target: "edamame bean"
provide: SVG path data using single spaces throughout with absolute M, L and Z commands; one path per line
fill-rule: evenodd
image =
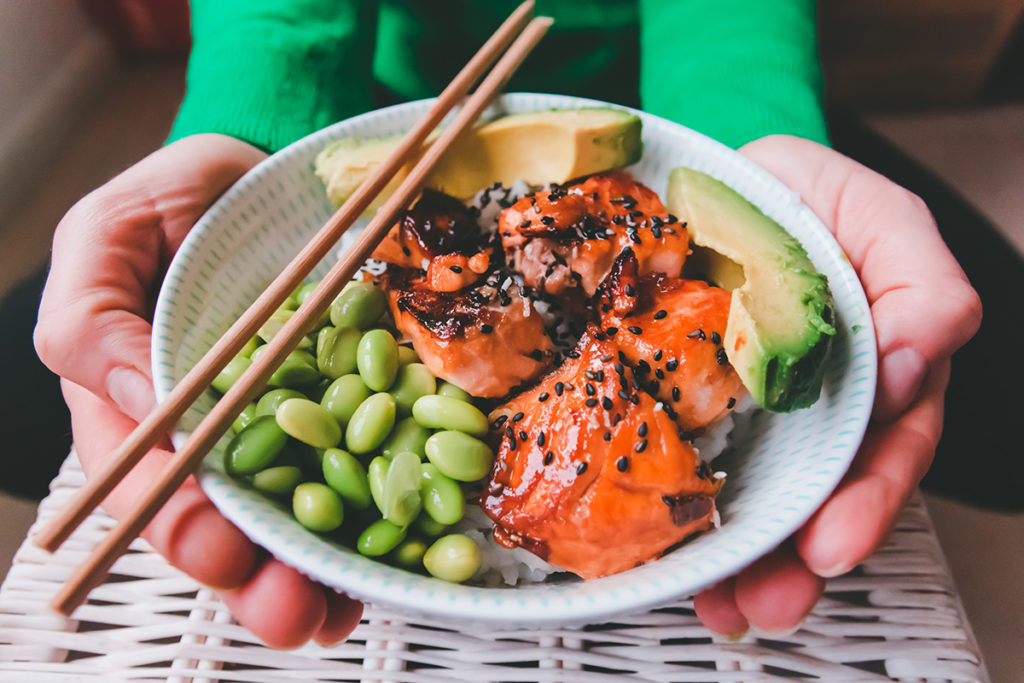
M 435 538 L 441 535 L 445 530 L 447 526 L 438 522 L 432 518 L 425 512 L 421 512 L 414 523 L 414 528 L 425 537 L 430 538 Z
M 336 326 L 345 325 L 365 329 L 369 327 L 378 320 L 385 311 L 387 307 L 386 295 L 380 289 L 369 283 L 357 282 L 348 284 L 331 305 L 330 312 L 330 321 Z
M 357 350 L 362 335 L 355 327 L 333 327 L 329 326 L 321 329 L 317 337 L 317 353 L 316 360 L 317 366 L 322 374 L 332 379 L 354 372 L 357 366 L 356 361 Z
M 436 387 L 436 378 L 423 363 L 411 363 L 399 367 L 394 383 L 388 391 L 395 400 L 399 413 L 406 415 L 410 413 L 416 400 L 425 395 L 433 394 Z
M 433 519 L 440 524 L 449 525 L 458 522 L 462 517 L 464 510 L 464 498 L 460 487 L 455 481 L 441 473 L 437 467 L 431 463 L 426 463 L 421 466 L 420 494 L 423 510 Z
M 406 365 L 410 363 L 419 362 L 418 356 L 412 347 L 405 345 L 398 346 L 399 365 Z
M 337 445 L 341 438 L 341 429 L 337 422 L 329 412 L 318 404 L 305 398 L 289 398 L 280 404 L 275 413 L 278 424 L 286 433 L 302 442 L 318 448 L 329 448 Z
M 451 534 L 440 538 L 432 544 L 423 556 L 423 563 L 428 572 L 435 577 L 444 580 L 457 583 L 465 581 L 472 577 L 480 567 L 481 559 L 480 549 L 472 540 L 462 534 Z
M 493 457 L 491 449 L 482 441 L 459 431 L 442 431 L 434 434 L 427 441 L 425 448 L 427 458 L 444 474 L 453 479 L 460 481 L 475 481 L 485 476 L 491 468 Z
M 286 308 L 281 308 L 274 312 L 267 320 L 257 331 L 257 336 L 265 342 L 270 342 L 289 320 L 294 314 L 294 310 L 290 310 Z M 300 349 L 312 348 L 312 342 L 307 336 L 301 339 L 297 346 Z
M 289 354 L 268 381 L 268 386 L 276 387 L 299 388 L 314 386 L 320 379 L 320 375 L 316 367 L 315 359 L 309 354 L 295 349 Z
M 358 460 L 346 451 L 335 448 L 328 448 L 324 453 L 322 468 L 324 478 L 327 484 L 341 495 L 345 502 L 361 510 L 368 508 L 371 502 L 371 494 L 366 471 Z
M 344 517 L 343 503 L 339 494 L 324 484 L 317 482 L 307 482 L 296 486 L 293 495 L 293 512 L 297 520 L 304 526 L 312 531 L 327 532 L 332 531 L 342 524 Z
M 390 466 L 390 461 L 384 457 L 378 456 L 371 460 L 369 464 L 367 477 L 372 499 L 374 503 L 383 516 L 385 505 L 384 489 L 387 473 Z
M 253 335 L 247 342 L 243 348 L 239 351 L 238 356 L 251 357 L 252 353 L 261 345 L 259 338 Z
M 249 403 L 232 423 L 232 428 L 235 433 L 239 432 L 247 426 L 257 415 L 256 408 L 258 407 L 253 403 Z
M 315 289 L 318 286 L 319 282 L 310 282 L 302 285 L 298 288 L 293 295 L 292 295 L 300 306 Z
M 288 436 L 278 425 L 272 416 L 256 417 L 250 424 L 232 438 L 224 452 L 224 469 L 230 474 L 250 474 L 263 469 L 271 464 L 288 442 Z
M 383 495 L 384 501 L 384 518 L 403 528 L 413 521 L 422 508 L 420 492 L 421 476 L 421 463 L 418 456 L 409 452 L 403 452 L 395 455 L 392 459 L 385 479 Z
M 213 388 L 223 394 L 227 392 L 238 380 L 251 364 L 251 359 L 239 355 L 233 358 L 218 374 L 211 383 Z
M 436 393 L 441 396 L 452 398 L 466 402 L 472 402 L 472 397 L 468 392 L 449 382 L 443 382 L 437 389 Z
M 295 487 L 302 481 L 302 472 L 298 467 L 289 465 L 282 465 L 261 470 L 253 475 L 252 483 L 254 488 L 268 494 L 282 496 L 291 494 Z
M 374 329 L 363 334 L 358 344 L 356 357 L 356 361 L 359 373 L 369 388 L 375 391 L 384 391 L 390 387 L 394 381 L 398 370 L 398 356 L 397 345 L 393 337 L 388 331 L 380 329 Z
M 430 435 L 430 431 L 420 425 L 411 416 L 397 422 L 395 426 L 387 438 L 381 445 L 381 454 L 388 458 L 392 458 L 395 454 L 405 451 L 414 453 L 422 460 L 425 456 L 425 444 Z
M 417 539 L 407 539 L 400 544 L 394 551 L 393 556 L 396 564 L 405 568 L 414 570 L 422 567 L 422 560 L 427 548 L 426 544 L 422 541 Z
M 359 405 L 371 396 L 371 392 L 358 374 L 349 374 L 338 378 L 329 385 L 321 400 L 321 405 L 330 412 L 342 427 L 348 424 Z
M 435 429 L 454 430 L 477 436 L 484 436 L 488 431 L 489 426 L 486 416 L 472 404 L 446 396 L 428 395 L 420 398 L 413 404 L 412 415 L 422 426 Z
M 373 523 L 362 532 L 357 541 L 357 550 L 362 554 L 372 557 L 383 555 L 389 552 L 404 540 L 406 532 L 404 528 L 394 524 L 386 519 L 382 519 Z
M 264 394 L 256 403 L 256 416 L 271 415 L 275 414 L 279 405 L 289 398 L 306 398 L 301 392 L 291 389 L 273 389 Z
M 387 437 L 395 423 L 395 401 L 388 393 L 377 393 L 364 400 L 354 412 L 347 426 L 345 435 L 347 450 L 357 454 L 367 453 L 378 447 Z

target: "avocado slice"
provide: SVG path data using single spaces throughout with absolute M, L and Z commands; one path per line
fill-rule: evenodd
M 834 334 L 834 301 L 825 275 L 818 273 L 801 244 L 774 221 L 724 183 L 693 169 L 681 167 L 670 172 L 666 202 L 667 209 L 687 222 L 688 231 L 705 270 L 713 279 L 717 273 L 733 287 L 730 311 L 723 345 L 734 368 L 758 405 L 776 412 L 788 412 L 814 404 L 820 394 L 827 352 Z M 736 279 L 736 264 L 742 269 L 742 278 Z
M 443 156 L 427 180 L 427 186 L 463 199 L 496 182 L 508 185 L 519 178 L 531 184 L 560 183 L 579 177 L 635 163 L 642 154 L 641 121 L 635 114 L 612 108 L 585 108 L 541 111 L 509 115 L 476 127 L 464 134 Z M 326 186 L 329 199 L 339 206 L 376 169 L 398 144 L 401 137 L 371 140 L 343 139 L 327 145 L 316 158 L 315 171 Z M 407 164 L 370 207 L 373 211 L 380 206 L 409 172 L 418 157 Z M 432 143 L 436 135 L 425 144 Z

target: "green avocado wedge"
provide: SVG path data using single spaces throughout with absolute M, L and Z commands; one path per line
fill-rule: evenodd
M 826 277 L 818 273 L 801 244 L 778 224 L 725 184 L 699 171 L 681 167 L 670 172 L 666 202 L 668 210 L 685 220 L 695 249 L 696 262 L 703 262 L 704 272 L 721 285 L 732 289 L 730 312 L 723 344 L 734 368 L 758 405 L 775 412 L 789 412 L 812 405 L 819 398 L 828 350 L 835 332 L 833 299 Z
M 476 192 L 496 182 L 508 185 L 519 178 L 531 184 L 562 183 L 575 178 L 632 164 L 642 155 L 641 120 L 629 112 L 612 108 L 583 108 L 550 110 L 509 115 L 478 126 L 463 134 L 444 155 L 428 177 L 426 186 L 462 199 L 472 197 Z M 315 172 L 325 185 L 329 199 L 338 206 L 381 164 L 399 143 L 400 137 L 365 140 L 348 138 L 332 142 L 315 159 Z M 408 174 L 418 157 L 405 165 L 370 207 L 371 212 L 380 206 Z M 430 137 L 425 145 L 431 144 L 436 137 Z

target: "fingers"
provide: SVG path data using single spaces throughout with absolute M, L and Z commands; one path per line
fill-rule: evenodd
M 884 540 L 909 496 L 930 465 L 941 432 L 944 394 L 949 375 L 949 362 L 945 361 L 932 371 L 917 403 L 893 423 L 874 426 L 869 432 L 847 476 L 829 499 L 797 535 L 797 549 L 807 566 L 818 576 L 831 577 L 845 573 L 868 557 Z
M 220 515 L 191 477 L 173 495 L 143 532 L 143 537 L 172 564 L 202 583 L 215 587 L 234 588 L 244 585 L 255 569 L 257 549 L 241 532 Z M 63 389 L 71 414 L 76 450 L 87 476 L 98 468 L 103 459 L 126 437 L 136 424 L 115 409 L 83 388 L 64 380 Z M 103 502 L 104 509 L 116 519 L 130 512 L 141 493 L 152 486 L 171 456 L 168 451 L 156 449 L 150 452 L 120 483 Z
M 220 596 L 238 621 L 271 648 L 290 649 L 301 646 L 314 637 L 325 623 L 328 614 L 327 601 L 321 588 L 295 570 L 274 559 L 268 559 L 246 584 L 238 589 L 222 592 Z
M 54 372 L 108 399 L 135 419 L 141 419 L 153 405 L 152 390 L 144 391 L 150 380 L 150 311 L 152 294 L 169 259 L 198 217 L 220 193 L 265 155 L 249 145 L 224 136 L 210 135 L 184 139 L 151 155 L 78 202 L 61 221 L 55 232 L 50 274 L 42 298 L 35 336 L 36 349 L 41 359 Z
M 323 646 L 330 646 L 345 640 L 359 624 L 363 611 L 363 604 L 343 594 L 337 593 L 327 587 L 322 588 L 326 597 L 327 613 L 323 624 L 314 636 L 314 641 Z
M 711 630 L 732 637 L 740 637 L 752 626 L 770 634 L 795 629 L 812 609 L 824 592 L 825 581 L 810 571 L 798 556 L 790 544 L 786 544 L 745 569 L 738 575 L 702 592 L 694 597 L 694 606 L 701 621 Z
M 905 410 L 916 396 L 929 366 L 948 357 L 976 333 L 981 319 L 981 301 L 942 240 L 927 206 L 915 195 L 852 160 L 815 143 L 786 136 L 771 136 L 746 145 L 741 151 L 798 193 L 834 234 L 857 271 L 870 302 L 880 355 L 880 369 L 876 418 L 888 420 Z

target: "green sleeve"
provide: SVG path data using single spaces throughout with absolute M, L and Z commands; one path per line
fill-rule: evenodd
M 643 109 L 693 128 L 735 148 L 764 134 L 785 133 L 828 144 L 822 98 L 822 77 L 817 53 L 815 0 L 639 0 L 641 40 L 640 92 Z
M 238 138 L 272 152 L 307 134 L 336 121 L 369 110 L 373 107 L 371 70 L 375 33 L 376 3 L 372 0 L 191 0 L 192 48 L 188 66 L 186 94 L 169 138 L 169 142 L 195 133 L 217 132 Z

